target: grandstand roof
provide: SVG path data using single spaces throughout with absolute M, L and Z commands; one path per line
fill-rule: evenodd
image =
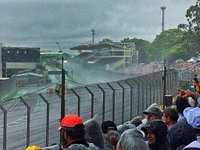
M 106 43 L 102 42 L 104 43 L 90 44 L 84 45 L 86 44 L 82 45 L 79 45 L 70 49 L 71 50 L 93 50 L 105 48 L 118 47 L 120 47 L 111 43 Z

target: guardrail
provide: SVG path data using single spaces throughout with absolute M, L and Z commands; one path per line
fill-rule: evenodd
M 155 102 L 159 105 L 162 105 L 163 101 L 163 82 L 162 80 L 163 72 L 161 71 L 145 75 L 136 77 L 116 82 L 103 83 L 88 85 L 87 86 L 70 89 L 66 89 L 65 96 L 65 110 L 66 114 L 73 113 L 80 115 L 85 121 L 97 114 L 97 119 L 100 123 L 106 120 L 111 120 L 118 124 L 131 120 L 134 116 L 141 115 L 144 109 L 145 109 L 151 104 Z M 18 98 L 6 101 L 0 103 L 0 149 L 5 150 L 9 150 L 13 149 L 18 150 L 24 149 L 29 145 L 49 146 L 59 141 L 59 134 L 58 129 L 60 118 L 60 114 L 61 102 L 59 93 L 49 93 L 45 92 L 43 93 L 34 93 Z M 178 73 L 173 70 L 167 70 L 167 94 L 175 95 L 177 93 L 178 79 Z

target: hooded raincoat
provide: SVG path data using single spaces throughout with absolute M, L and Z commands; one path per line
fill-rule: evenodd
M 156 142 L 153 144 L 149 144 L 149 148 L 152 150 L 171 150 L 171 148 L 167 139 L 167 130 L 168 130 L 166 125 L 163 121 L 159 120 L 155 120 L 150 123 L 148 123 L 143 127 L 142 128 L 142 129 L 145 133 L 147 136 L 147 130 L 148 130 L 152 131 L 155 135 L 156 139 Z

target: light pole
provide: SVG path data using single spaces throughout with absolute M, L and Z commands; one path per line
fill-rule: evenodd
M 161 7 L 162 13 L 162 31 L 164 31 L 164 16 L 165 18 L 164 12 L 166 8 L 167 7 L 163 6 Z
M 163 111 L 165 108 L 165 103 L 166 95 L 165 97 L 166 93 L 166 78 L 167 74 L 166 67 L 166 59 L 164 59 L 164 69 L 163 82 Z
M 92 44 L 94 44 L 94 40 L 95 30 L 93 29 L 91 30 L 92 34 Z
M 61 91 L 61 119 L 60 117 L 61 120 L 60 121 L 64 118 L 65 114 L 65 75 L 64 62 L 63 51 L 61 50 L 60 43 L 58 42 L 55 43 L 58 45 L 59 49 L 59 53 L 62 53 L 62 81 L 61 84 L 62 84 L 61 88 L 62 86 Z

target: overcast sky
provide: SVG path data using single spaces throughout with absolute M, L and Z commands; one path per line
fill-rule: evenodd
M 179 23 L 187 23 L 185 15 L 188 8 L 192 5 L 194 5 L 197 0 L 0 0 L 0 43 L 2 43 L 6 46 L 18 46 L 39 47 L 42 49 L 58 49 L 58 45 L 54 44 L 58 41 L 60 44 L 62 49 L 64 50 L 88 41 L 92 41 L 91 29 L 95 29 L 95 43 L 105 38 L 108 38 L 114 41 L 119 41 L 127 37 L 132 38 L 134 37 L 150 41 L 153 41 L 157 35 L 161 32 L 161 11 L 160 7 L 164 4 L 166 6 L 165 15 L 165 29 L 176 28 Z

